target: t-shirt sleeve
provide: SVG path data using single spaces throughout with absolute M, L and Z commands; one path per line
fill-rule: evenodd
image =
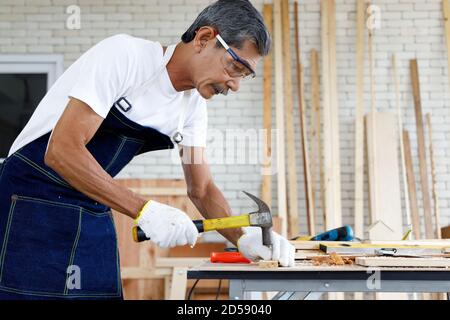
M 103 118 L 105 118 L 113 104 L 121 97 L 131 85 L 130 81 L 133 77 L 135 58 L 134 59 L 135 52 L 127 35 L 117 35 L 108 38 L 100 42 L 86 52 L 82 61 L 81 71 L 77 80 L 69 92 L 69 97 L 75 98 L 84 102 L 88 105 L 99 115 Z
M 203 98 L 199 98 L 195 103 L 195 109 L 193 113 L 187 118 L 185 124 L 183 128 L 183 140 L 180 144 L 184 146 L 195 147 L 206 147 L 207 133 L 208 118 L 207 113 L 207 106 L 206 102 Z

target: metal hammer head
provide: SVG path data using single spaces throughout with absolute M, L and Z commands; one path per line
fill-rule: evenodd
M 272 215 L 268 206 L 265 202 L 253 195 L 245 191 L 242 191 L 256 203 L 258 207 L 258 211 L 249 214 L 250 218 L 250 225 L 253 226 L 261 227 L 262 233 L 262 239 L 263 245 L 271 247 L 272 243 L 271 235 L 273 223 L 272 219 Z

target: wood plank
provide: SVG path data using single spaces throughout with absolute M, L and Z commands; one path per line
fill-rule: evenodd
M 419 161 L 420 177 L 425 224 L 425 236 L 428 238 L 432 238 L 434 234 L 432 221 L 430 196 L 428 180 L 428 175 L 426 155 L 425 140 L 421 100 L 420 87 L 418 64 L 417 59 L 410 60 L 411 77 L 414 101 L 417 134 Z
M 449 86 L 450 84 L 450 0 L 444 0 L 442 1 L 443 5 L 444 25 L 446 41 L 447 49 L 448 70 L 449 82 Z
M 402 239 L 403 233 L 403 227 L 401 211 L 401 198 L 398 163 L 398 149 L 396 133 L 396 120 L 394 114 L 385 112 L 382 113 L 378 112 L 374 114 L 372 113 L 366 116 L 368 157 L 373 159 L 373 162 L 369 162 L 369 188 L 370 208 L 373 226 L 380 221 L 393 231 L 386 234 L 380 238 L 368 238 L 372 240 L 398 240 Z M 376 126 L 375 130 L 372 127 L 374 122 Z M 375 122 L 373 118 L 375 114 Z M 375 136 L 372 136 L 374 131 Z
M 400 150 L 402 179 L 403 189 L 405 204 L 406 216 L 408 228 L 411 228 L 411 214 L 409 206 L 409 201 L 408 184 L 406 174 L 406 168 L 404 147 L 403 138 L 403 128 L 402 113 L 400 99 L 400 94 L 399 81 L 397 67 L 397 62 L 396 55 L 393 53 L 392 57 L 393 79 L 394 81 L 397 111 L 398 133 L 398 137 L 400 145 Z
M 334 0 L 321 0 L 321 19 L 322 57 L 323 98 L 324 110 L 324 162 L 325 184 L 325 199 L 327 216 L 326 229 L 330 229 L 342 226 L 341 203 L 340 176 L 340 153 L 339 126 L 338 107 L 336 59 L 335 24 L 335 4 Z
M 366 25 L 365 24 L 365 13 L 366 7 L 365 0 L 357 0 L 357 32 L 356 55 L 357 80 L 356 83 L 356 101 L 355 124 L 355 171 L 354 175 L 355 179 L 354 210 L 354 226 L 355 236 L 362 239 L 364 236 L 364 46 Z
M 429 113 L 425 115 L 428 129 L 430 161 L 431 167 L 432 183 L 432 187 L 433 209 L 435 222 L 436 236 L 438 239 L 442 239 L 440 220 L 440 214 L 439 201 L 437 191 L 437 181 L 436 166 L 435 161 L 433 144 L 431 119 L 431 115 Z
M 405 162 L 407 179 L 409 198 L 409 204 L 411 215 L 411 221 L 413 234 L 415 239 L 421 239 L 420 226 L 420 220 L 418 208 L 418 204 L 416 188 L 416 183 L 414 171 L 413 160 L 412 156 L 410 140 L 408 131 L 403 130 L 403 142 L 404 146 Z
M 284 106 L 283 83 L 283 57 L 281 7 L 281 0 L 274 0 L 274 46 L 275 68 L 275 97 L 276 117 L 277 139 L 276 154 L 277 152 L 277 191 L 278 213 L 282 221 L 281 234 L 287 238 L 288 233 L 287 226 L 288 221 L 287 216 L 286 179 L 285 156 L 285 145 Z
M 308 230 L 309 235 L 313 235 L 316 234 L 315 227 L 315 201 L 312 186 L 312 179 L 311 174 L 307 135 L 307 128 L 305 112 L 306 105 L 305 101 L 303 65 L 301 59 L 301 53 L 299 41 L 298 10 L 298 4 L 295 0 L 294 4 L 295 38 L 296 60 L 297 73 L 298 97 L 300 121 L 300 127 L 302 154 L 304 178 L 304 182 L 306 206 L 306 211 Z
M 317 50 L 313 49 L 311 52 L 311 96 L 312 110 L 311 115 L 312 127 L 311 138 L 312 142 L 311 163 L 311 187 L 313 191 L 313 198 L 316 194 L 316 188 L 315 184 L 317 180 L 317 171 L 319 174 L 320 190 L 320 194 L 319 194 L 323 220 L 323 226 L 326 226 L 326 216 L 325 193 L 325 181 L 323 163 L 323 154 L 322 137 L 320 96 L 319 59 Z
M 271 269 L 278 268 L 279 266 L 279 262 L 276 260 L 261 260 L 259 261 L 258 262 L 258 267 L 262 269 Z
M 296 249 L 297 250 L 320 250 L 320 244 L 353 244 L 358 243 L 360 242 L 338 241 L 290 241 L 290 242 Z
M 309 260 L 296 261 L 295 267 L 279 267 L 275 272 L 317 272 L 322 271 L 345 272 L 355 272 L 368 271 L 367 267 L 356 265 L 332 266 L 328 266 L 324 265 L 320 266 L 316 266 Z M 257 263 L 247 264 L 218 264 L 206 263 L 193 269 L 196 271 L 239 271 L 248 273 L 255 272 L 274 272 L 273 269 L 262 269 L 258 267 Z M 415 267 L 382 267 L 381 271 L 423 271 L 423 268 Z M 439 268 L 432 267 L 434 268 L 428 268 L 427 271 L 447 272 Z
M 356 257 L 355 261 L 357 265 L 372 267 L 436 267 L 441 267 L 446 268 L 450 267 L 450 258 L 414 258 L 392 257 Z
M 272 203 L 272 172 L 271 168 L 272 164 L 272 145 L 271 141 L 272 137 L 272 61 L 273 57 L 271 48 L 268 55 L 264 58 L 263 81 L 263 125 L 265 136 L 263 143 L 263 170 L 264 170 L 262 178 L 262 199 L 270 208 Z M 272 34 L 273 26 L 273 4 L 265 4 L 263 7 L 263 13 L 264 21 L 270 34 Z
M 422 239 L 420 240 L 411 240 L 389 241 L 378 241 L 374 240 L 368 241 L 364 241 L 365 244 L 370 244 L 389 245 L 409 245 L 414 246 L 412 245 L 427 246 L 435 246 L 450 247 L 450 238 L 449 240 L 441 239 Z
M 157 258 L 155 263 L 155 267 L 160 268 L 165 268 L 186 267 L 186 268 L 195 266 L 203 263 L 209 259 L 208 257 L 196 258 L 186 257 L 180 258 L 182 257 L 160 257 L 162 258 Z
M 284 91 L 286 118 L 287 155 L 288 161 L 287 171 L 288 177 L 288 236 L 293 237 L 299 234 L 299 222 L 298 199 L 298 191 L 296 157 L 297 149 L 295 143 L 295 135 L 293 111 L 292 77 L 291 54 L 291 36 L 290 29 L 289 6 L 289 0 L 282 0 L 282 15 L 283 43 Z

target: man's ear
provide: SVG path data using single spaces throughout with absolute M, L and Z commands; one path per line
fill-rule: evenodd
M 205 27 L 202 27 L 196 31 L 196 35 L 193 40 L 194 48 L 197 53 L 201 52 L 202 50 L 206 48 L 208 41 L 209 41 L 215 38 L 216 34 L 216 32 L 214 28 L 207 26 L 203 26 Z

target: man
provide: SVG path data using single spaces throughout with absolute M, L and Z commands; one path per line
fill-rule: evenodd
M 147 201 L 112 179 L 136 154 L 173 147 L 178 143 L 181 155 L 203 153 L 206 145 L 207 112 L 205 100 L 217 94 L 227 94 L 228 90 L 238 91 L 241 79 L 253 77 L 257 63 L 269 50 L 270 38 L 261 16 L 249 2 L 244 0 L 220 0 L 202 11 L 177 45 L 162 47 L 159 43 L 124 35 L 113 36 L 102 41 L 82 55 L 57 81 L 42 100 L 28 123 L 14 143 L 0 170 L 0 298 L 27 299 L 40 298 L 122 299 L 122 292 L 116 238 L 110 207 L 135 220 L 148 238 L 163 248 L 196 243 L 198 233 L 192 222 L 184 212 L 152 200 Z M 183 168 L 190 198 L 205 218 L 216 218 L 231 215 L 231 209 L 220 190 L 215 186 L 207 162 L 194 163 L 184 161 Z M 243 255 L 254 260 L 261 258 L 279 260 L 283 266 L 293 266 L 295 248 L 284 238 L 273 232 L 273 250 L 262 245 L 260 230 L 249 228 L 221 231 L 223 236 L 238 246 Z

